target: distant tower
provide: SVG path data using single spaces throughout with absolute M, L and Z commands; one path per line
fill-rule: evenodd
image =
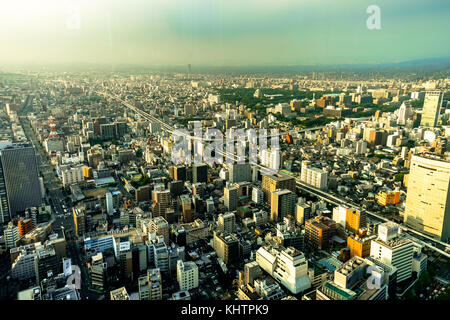
M 191 73 L 191 64 L 188 64 L 188 76 L 190 79 Z

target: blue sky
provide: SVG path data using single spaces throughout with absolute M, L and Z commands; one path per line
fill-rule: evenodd
M 17 0 L 0 2 L 0 39 L 2 46 L 0 53 L 0 65 L 10 62 L 67 63 L 79 62 L 123 64 L 178 65 L 244 66 L 249 65 L 305 65 L 395 62 L 421 58 L 448 57 L 450 49 L 450 1 L 445 0 L 225 0 Z M 381 30 L 370 30 L 365 26 L 368 15 L 365 11 L 369 5 L 378 5 L 381 11 Z M 69 29 L 66 24 L 69 17 L 68 8 L 75 5 L 80 7 L 80 29 Z

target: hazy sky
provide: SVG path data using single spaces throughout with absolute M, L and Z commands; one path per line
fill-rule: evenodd
M 444 0 L 97 0 L 0 0 L 0 66 L 9 63 L 86 63 L 172 65 L 205 65 L 216 66 L 374 63 L 402 61 L 411 59 L 450 56 L 450 0 Z M 381 10 L 381 30 L 369 30 L 366 26 L 367 15 L 366 10 L 369 5 L 378 5 Z M 80 28 L 76 29 L 76 20 L 70 10 L 78 7 L 80 14 Z

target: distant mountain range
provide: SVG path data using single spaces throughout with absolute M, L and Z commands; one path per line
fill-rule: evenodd
M 361 72 L 366 71 L 415 72 L 413 71 L 427 72 L 444 71 L 450 69 L 450 57 L 444 58 L 432 58 L 418 59 L 399 62 L 363 64 L 313 65 L 267 66 L 208 66 L 192 65 L 192 74 L 205 72 L 218 73 L 287 73 L 322 72 Z M 34 65 L 8 66 L 8 69 L 17 67 L 23 70 L 36 71 L 67 71 L 82 72 L 86 71 L 119 72 L 174 72 L 187 73 L 187 65 L 167 66 L 135 65 L 117 64 L 113 65 L 109 64 L 79 63 L 66 63 L 68 64 L 40 65 Z
M 311 72 L 318 71 L 322 72 L 329 71 L 353 71 L 376 70 L 412 70 L 417 69 L 430 71 L 435 70 L 444 70 L 450 68 L 450 57 L 446 58 L 436 58 L 418 59 L 399 62 L 382 63 L 374 64 L 348 64 L 326 65 L 304 65 L 282 66 L 263 66 L 233 67 L 197 67 L 193 66 L 192 69 L 205 69 L 229 71 L 257 71 L 264 72 L 262 71 L 271 72 Z
M 276 73 L 311 72 L 350 71 L 364 71 L 368 70 L 373 71 L 433 71 L 450 69 L 450 57 L 446 58 L 436 58 L 418 59 L 399 62 L 382 63 L 374 64 L 348 64 L 326 65 L 302 65 L 280 66 L 200 66 L 192 65 L 192 73 L 213 72 L 231 72 L 235 73 L 258 72 Z M 138 69 L 142 71 L 147 70 L 155 70 L 170 72 L 178 72 L 187 73 L 187 66 L 162 66 L 158 67 L 152 66 L 135 66 L 115 65 L 115 71 L 122 71 L 134 69 Z

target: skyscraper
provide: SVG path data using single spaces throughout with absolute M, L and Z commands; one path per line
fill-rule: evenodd
M 269 246 L 261 246 L 256 253 L 256 261 L 260 267 L 288 289 L 292 294 L 297 294 L 311 288 L 311 283 L 308 274 L 308 262 L 303 253 L 293 247 L 285 248 L 281 246 L 277 247 Z
M 238 202 L 238 189 L 232 186 L 226 186 L 224 189 L 224 204 L 230 212 L 236 210 Z
M 402 126 L 406 125 L 407 120 L 408 120 L 412 117 L 413 113 L 411 105 L 412 104 L 408 101 L 404 101 L 400 107 L 398 111 L 398 115 L 397 124 Z
M 153 218 L 150 222 L 149 226 L 149 230 L 163 236 L 166 244 L 169 244 L 169 225 L 167 221 L 162 217 L 158 216 Z
M 219 229 L 227 233 L 232 233 L 236 231 L 236 221 L 235 214 L 231 212 L 224 214 L 219 214 L 218 219 L 218 221 Z
M 443 92 L 439 91 L 427 91 L 425 96 L 422 114 L 421 122 L 421 126 L 434 127 L 437 125 L 443 101 Z
M 356 149 L 355 153 L 358 154 L 365 154 L 367 151 L 367 141 L 363 140 L 360 140 L 356 142 Z
M 397 282 L 401 282 L 411 277 L 414 251 L 414 244 L 411 240 L 398 236 L 398 228 L 395 224 L 388 222 L 379 226 L 379 234 L 377 239 L 371 241 L 370 256 L 386 264 L 390 264 L 397 268 Z
M 207 182 L 208 168 L 207 164 L 194 164 L 192 167 L 192 182 L 195 183 L 199 183 L 203 182 L 205 183 Z
M 198 287 L 199 283 L 198 274 L 198 268 L 194 261 L 183 262 L 182 260 L 177 260 L 177 280 L 181 291 L 182 290 L 190 290 Z
M 439 157 L 430 155 L 420 156 L 413 155 L 411 159 L 410 173 L 408 179 L 408 185 L 405 212 L 405 221 L 406 225 L 440 239 L 445 242 L 450 236 L 450 195 L 449 191 L 450 177 L 450 162 L 439 159 Z
M 367 215 L 365 211 L 361 211 L 356 209 L 346 209 L 346 225 L 345 229 L 349 231 L 354 234 L 359 234 L 359 230 L 366 227 L 367 223 Z
M 107 192 L 106 195 L 106 200 L 107 214 L 109 215 L 113 215 L 114 211 L 113 204 L 113 200 L 111 192 Z
M 30 207 L 39 207 L 42 201 L 38 174 L 37 163 L 34 148 L 29 145 L 11 145 L 5 147 L 0 150 L 0 160 L 1 164 L 0 181 L 0 194 L 2 205 L 1 204 L 3 218 L 3 222 L 6 222 L 19 213 Z M 5 194 L 6 192 L 7 204 L 4 201 Z M 9 213 L 5 212 L 8 207 Z
M 9 222 L 7 227 L 4 231 L 4 236 L 6 248 L 14 248 L 16 243 L 20 238 L 20 235 L 19 228 L 16 226 L 11 222 Z
M 229 168 L 229 178 L 232 183 L 234 183 L 246 181 L 251 181 L 251 167 L 249 163 L 240 164 L 236 163 L 237 164 L 231 164 Z
M 296 185 L 295 178 L 293 177 L 281 174 L 277 174 L 273 175 L 262 175 L 262 190 L 264 194 L 264 201 L 270 205 L 271 201 L 271 193 L 279 189 L 287 189 L 293 192 L 296 192 Z
M 270 219 L 273 221 L 281 221 L 285 216 L 290 215 L 295 216 L 295 208 L 297 201 L 297 195 L 293 192 L 284 188 L 283 190 L 277 190 L 271 193 L 271 215 Z

